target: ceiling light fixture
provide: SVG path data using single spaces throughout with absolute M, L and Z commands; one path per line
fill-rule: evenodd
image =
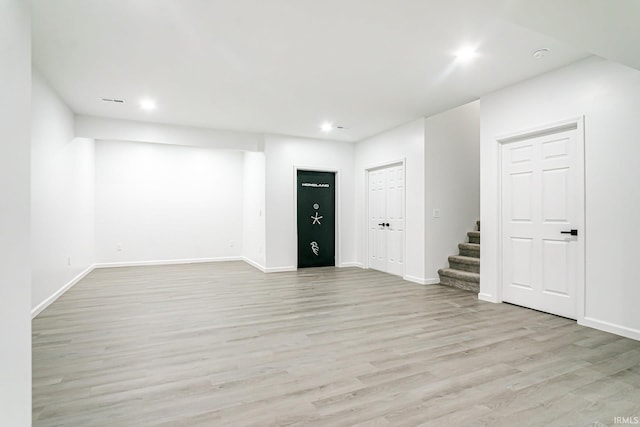
M 334 127 L 333 123 L 329 122 L 324 122 L 320 127 L 320 128 L 323 132 L 327 133 L 331 132 L 334 128 Z
M 535 59 L 541 59 L 549 55 L 550 53 L 550 49 L 546 48 L 542 48 L 533 52 L 532 55 Z
M 145 98 L 139 101 L 140 108 L 146 111 L 150 111 L 154 110 L 158 107 L 157 106 L 155 101 L 149 98 Z
M 467 46 L 460 49 L 453 54 L 455 55 L 458 60 L 463 62 L 467 62 L 476 57 L 478 54 L 475 48 L 470 46 Z

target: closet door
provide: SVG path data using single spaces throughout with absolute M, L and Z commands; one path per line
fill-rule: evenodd
M 563 131 L 524 138 L 518 141 L 502 144 L 502 216 L 503 242 L 502 251 L 503 301 L 574 319 L 577 319 L 577 288 L 584 286 L 578 273 L 584 257 L 584 223 L 582 217 L 584 210 L 584 176 L 578 163 L 584 161 L 579 157 L 577 129 Z
M 368 245 L 369 267 L 378 270 L 392 274 L 402 276 L 404 269 L 404 197 L 405 193 L 404 182 L 404 168 L 402 164 L 395 164 L 386 167 L 370 170 L 368 176 L 368 198 L 369 202 L 368 209 Z
M 385 239 L 386 203 L 386 193 L 385 170 L 375 170 L 369 172 L 369 222 L 368 244 L 369 262 L 369 267 L 381 271 L 386 271 L 385 248 L 386 244 Z

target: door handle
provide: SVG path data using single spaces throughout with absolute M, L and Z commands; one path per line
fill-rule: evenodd
M 378 226 L 383 226 L 384 228 L 385 224 L 386 223 L 379 223 Z
M 576 229 L 572 229 L 569 231 L 562 231 L 559 233 L 564 234 L 570 234 L 572 236 L 577 236 L 578 234 L 578 230 Z

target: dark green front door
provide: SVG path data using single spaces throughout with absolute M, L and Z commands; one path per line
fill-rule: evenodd
M 308 267 L 335 266 L 335 174 L 327 172 L 297 171 L 297 219 L 298 241 L 298 268 Z

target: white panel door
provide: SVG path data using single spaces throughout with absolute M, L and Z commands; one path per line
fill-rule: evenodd
M 386 208 L 386 195 L 385 170 L 377 170 L 369 172 L 369 218 L 368 222 L 369 266 L 377 270 L 386 271 L 385 234 Z
M 579 257 L 584 257 L 581 244 L 583 225 L 583 199 L 580 194 L 582 185 L 578 164 L 578 144 L 576 129 L 533 137 L 502 145 L 502 197 L 503 239 L 502 255 L 503 301 L 508 302 L 574 319 L 577 317 L 577 299 Z M 578 230 L 578 236 L 567 234 L 571 229 Z
M 404 272 L 404 197 L 405 193 L 404 182 L 404 168 L 402 164 L 369 171 L 369 267 L 396 275 L 402 276 Z

